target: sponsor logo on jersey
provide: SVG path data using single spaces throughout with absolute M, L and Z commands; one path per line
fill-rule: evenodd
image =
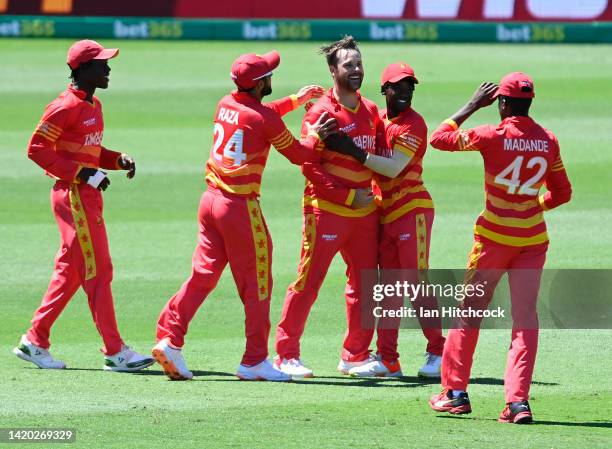
M 98 131 L 98 132 L 87 134 L 85 138 L 85 142 L 84 145 L 91 146 L 97 146 L 101 145 L 102 140 L 103 136 L 103 132 L 102 131 Z
M 504 141 L 504 151 L 510 151 L 533 152 L 548 152 L 549 143 L 547 140 L 533 139 L 513 139 L 505 138 Z
M 355 129 L 356 129 L 356 124 L 353 122 L 343 127 L 339 128 L 340 131 L 348 134 L 349 133 Z
M 323 240 L 328 241 L 333 241 L 337 239 L 337 234 L 323 234 L 322 236 Z
M 400 234 L 398 237 L 400 241 L 405 241 L 410 239 L 411 235 L 410 233 L 403 233 L 405 234 Z
M 217 118 L 219 121 L 223 121 L 230 124 L 238 125 L 239 113 L 239 112 L 221 107 L 218 114 Z
M 96 124 L 96 118 L 94 117 L 89 119 L 88 119 L 83 122 L 83 125 L 86 126 L 91 126 Z

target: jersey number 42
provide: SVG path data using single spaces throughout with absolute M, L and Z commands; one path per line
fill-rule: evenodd
M 214 142 L 212 150 L 214 159 L 221 163 L 223 166 L 228 168 L 241 166 L 248 156 L 243 151 L 244 130 L 238 129 L 225 141 L 225 131 L 223 125 L 217 122 L 214 126 Z
M 495 178 L 495 184 L 507 186 L 507 193 L 512 194 L 527 195 L 534 196 L 538 194 L 539 189 L 532 186 L 539 183 L 546 172 L 547 166 L 547 160 L 542 157 L 534 157 L 529 159 L 525 165 L 527 169 L 538 167 L 537 173 L 526 181 L 522 182 L 520 178 L 521 170 L 523 166 L 524 156 L 517 156 L 512 163 L 500 172 Z

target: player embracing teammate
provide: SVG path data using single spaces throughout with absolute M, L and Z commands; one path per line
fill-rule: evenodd
M 379 115 L 375 105 L 358 93 L 364 74 L 360 51 L 352 37 L 347 37 L 322 48 L 334 81 L 334 87 L 308 111 L 303 123 L 309 123 L 325 110 L 338 121 L 338 132 L 320 144 L 321 161 L 304 164 L 303 171 L 308 180 L 304 198 L 304 221 L 302 253 L 297 280 L 289 287 L 276 337 L 277 367 L 293 377 L 311 377 L 314 373 L 300 361 L 299 340 L 304 330 L 306 320 L 333 257 L 339 251 L 347 265 L 347 284 L 345 292 L 348 327 L 338 371 L 355 376 L 402 376 L 397 346 L 399 322 L 378 330 L 377 355 L 370 355 L 369 344 L 373 335 L 373 327 L 363 325 L 370 319 L 361 315 L 368 310 L 361 298 L 361 280 L 365 270 L 375 270 L 379 267 L 412 269 L 412 274 L 427 267 L 434 205 L 421 180 L 422 160 L 426 147 L 427 130 L 423 119 L 410 108 L 416 77 L 408 64 L 393 64 L 384 71 L 381 88 L 386 97 L 391 121 L 387 120 L 386 111 Z M 429 341 L 427 362 L 419 372 L 420 376 L 439 377 L 439 368 L 444 341 L 438 320 L 423 329 Z M 370 190 L 375 176 L 384 193 L 382 212 L 382 241 L 379 243 L 379 211 Z M 419 305 L 424 308 L 437 308 L 436 298 L 419 298 Z
M 362 271 L 376 268 L 377 256 L 378 214 L 374 203 L 363 194 L 371 188 L 372 171 L 351 157 L 331 151 L 327 142 L 320 141 L 316 147 L 319 159 L 303 165 L 302 170 L 307 179 L 303 202 L 303 232 L 301 256 L 296 280 L 288 288 L 276 334 L 277 368 L 293 377 L 312 377 L 313 371 L 303 364 L 300 357 L 300 339 L 304 331 L 308 315 L 315 301 L 333 258 L 339 251 L 347 267 L 347 282 L 345 292 L 347 315 L 347 329 L 338 369 L 346 375 L 351 368 L 367 364 L 370 360 L 369 346 L 374 330 L 362 328 L 360 293 Z M 380 122 L 376 104 L 358 94 L 364 75 L 361 54 L 353 38 L 349 36 L 320 49 L 325 56 L 334 84 L 305 115 L 303 133 L 307 125 L 326 113 L 335 118 L 339 130 L 355 141 L 367 153 L 375 153 L 377 130 Z
M 270 324 L 269 313 L 272 285 L 272 242 L 259 203 L 259 196 L 263 171 L 272 145 L 292 163 L 299 164 L 317 158 L 314 149 L 319 137 L 325 137 L 335 129 L 335 122 L 324 114 L 309 127 L 305 137 L 298 142 L 286 127 L 281 117 L 312 98 L 320 96 L 324 90 L 318 86 L 306 86 L 296 94 L 265 104 L 261 100 L 272 93 L 272 73 L 280 63 L 280 55 L 275 50 L 263 55 L 245 54 L 235 60 L 231 68 L 231 77 L 238 88 L 219 101 L 214 118 L 214 141 L 206 167 L 206 180 L 208 187 L 202 196 L 199 209 L 199 235 L 192 261 L 192 273 L 176 294 L 169 300 L 160 315 L 157 326 L 157 343 L 151 352 L 170 378 L 176 380 L 190 380 L 194 375 L 188 370 L 181 351 L 190 321 L 207 296 L 215 287 L 225 267 L 229 264 L 244 308 L 246 347 L 236 375 L 243 380 L 287 381 L 291 378 L 275 369 L 267 359 Z
M 418 82 L 414 70 L 405 61 L 388 65 L 381 76 L 380 89 L 385 98 L 387 109 L 380 111 L 383 133 L 378 135 L 377 148 L 379 155 L 359 155 L 359 148 L 353 147 L 338 147 L 362 160 L 375 171 L 374 181 L 380 213 L 380 230 L 378 252 L 378 263 L 381 283 L 393 283 L 401 273 L 402 280 L 415 284 L 426 278 L 426 271 L 429 266 L 429 253 L 434 215 L 434 205 L 422 179 L 422 163 L 427 147 L 427 127 L 422 116 L 412 108 L 413 93 Z M 399 319 L 383 318 L 377 324 L 377 357 L 366 365 L 354 368 L 348 373 L 354 376 L 398 377 L 402 375 L 399 359 L 398 347 Z M 440 318 L 422 318 L 419 312 L 419 322 L 427 340 L 426 361 L 417 374 L 423 377 L 439 377 L 441 358 L 445 340 L 442 334 Z M 436 297 L 422 295 L 411 299 L 411 305 L 418 311 L 438 309 Z M 404 298 L 396 297 L 385 303 L 385 308 L 392 309 L 403 306 Z
M 386 67 L 381 78 L 381 92 L 385 97 L 387 109 L 380 112 L 380 121 L 377 128 L 376 145 L 376 154 L 369 153 L 360 147 L 357 142 L 341 130 L 327 139 L 333 151 L 351 157 L 373 172 L 372 182 L 377 193 L 380 217 L 378 248 L 378 267 L 380 271 L 380 282 L 393 283 L 401 272 L 403 280 L 415 284 L 419 282 L 428 268 L 429 250 L 434 211 L 432 199 L 422 181 L 422 162 L 427 146 L 427 127 L 422 117 L 411 108 L 412 98 L 417 79 L 412 68 L 407 63 L 394 63 Z M 371 316 L 361 322 L 365 326 L 377 327 L 377 354 L 369 358 L 368 362 L 351 367 L 347 374 L 359 377 L 398 377 L 402 375 L 397 348 L 400 320 L 385 318 L 375 323 Z M 441 358 L 444 343 L 440 318 L 428 319 L 418 319 L 428 342 L 425 364 L 419 370 L 419 377 L 439 377 Z M 316 171 L 320 195 L 334 193 L 338 199 L 350 195 L 350 190 L 337 182 L 325 180 L 322 172 Z M 436 297 L 421 296 L 413 299 L 412 304 L 417 310 L 427 310 L 438 309 Z M 385 303 L 385 308 L 403 307 L 404 298 L 395 296 Z M 328 191 L 321 187 L 328 185 L 334 188 Z M 372 312 L 363 304 L 364 311 Z

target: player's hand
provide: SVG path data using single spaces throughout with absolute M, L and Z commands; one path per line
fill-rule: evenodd
M 347 134 L 343 133 L 338 133 L 327 137 L 324 141 L 327 149 L 342 154 L 351 156 L 361 163 L 365 163 L 367 156 L 367 152 L 357 146 Z
M 330 135 L 323 139 L 326 147 L 330 150 L 335 152 L 347 155 L 352 155 L 352 147 L 354 144 L 348 135 L 341 132 L 339 132 L 334 134 Z
M 118 164 L 121 169 L 128 171 L 127 178 L 132 179 L 135 175 L 136 170 L 136 166 L 135 162 L 133 158 L 127 154 L 122 153 L 118 160 Z
M 473 107 L 478 109 L 484 107 L 491 105 L 495 100 L 494 96 L 498 88 L 497 84 L 490 82 L 483 82 L 478 88 L 473 95 L 470 101 L 470 103 Z
M 371 189 L 356 189 L 355 196 L 351 205 L 351 207 L 355 209 L 367 207 L 374 201 L 374 197 Z
M 329 136 L 337 132 L 337 123 L 335 118 L 329 118 L 329 114 L 327 112 L 323 112 L 316 122 L 313 124 L 306 122 L 305 123 L 309 133 L 314 132 L 318 135 L 321 140 L 325 140 Z
M 83 167 L 76 176 L 83 182 L 86 183 L 99 190 L 103 191 L 107 189 L 110 184 L 110 179 L 107 177 L 105 172 L 94 168 Z
M 318 98 L 322 96 L 325 92 L 323 87 L 318 85 L 310 85 L 302 87 L 296 94 L 298 101 L 300 105 L 305 103 L 312 99 Z
M 305 103 L 304 106 L 305 111 L 308 112 L 314 105 L 314 103 L 310 101 L 309 101 Z

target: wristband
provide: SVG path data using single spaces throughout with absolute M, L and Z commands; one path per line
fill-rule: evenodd
M 106 177 L 106 173 L 100 170 L 99 170 L 94 174 L 88 178 L 87 183 L 88 184 L 97 189 L 102 182 Z

